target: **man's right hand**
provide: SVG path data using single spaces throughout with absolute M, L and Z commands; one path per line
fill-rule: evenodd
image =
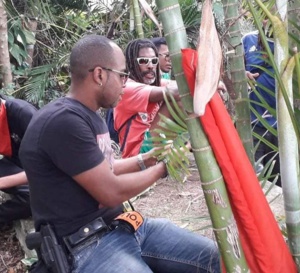
M 258 76 L 259 78 L 259 73 L 251 73 L 250 71 L 246 71 L 246 75 L 248 79 L 255 81 Z
M 170 94 L 174 97 L 177 102 L 180 99 L 179 94 L 177 82 L 173 80 L 171 80 L 168 84 L 167 86 L 166 84 L 167 95 L 168 93 Z

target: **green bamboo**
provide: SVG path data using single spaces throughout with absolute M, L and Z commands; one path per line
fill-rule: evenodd
M 134 29 L 135 20 L 134 19 L 134 9 L 132 3 L 130 6 L 130 11 L 129 16 L 130 14 L 129 21 L 129 30 L 131 33 Z
M 184 76 L 181 63 L 182 59 L 181 54 L 181 49 L 188 47 L 187 37 L 180 10 L 180 7 L 177 0 L 156 0 L 165 35 L 171 56 L 174 74 L 179 88 L 183 106 L 188 116 L 186 120 L 196 162 L 200 174 L 201 182 L 205 198 L 218 244 L 227 272 L 248 272 L 248 268 L 242 248 L 238 237 L 238 233 L 221 172 L 215 158 L 209 143 L 200 123 L 199 118 L 194 115 L 192 111 L 193 107 L 192 97 L 190 95 L 186 80 Z
M 283 107 L 282 111 L 280 110 L 278 114 L 280 117 L 278 126 L 280 126 L 279 137 L 280 141 L 279 144 L 283 143 L 282 147 L 279 147 L 280 157 L 282 157 L 281 163 L 281 172 L 283 184 L 283 190 L 286 215 L 286 223 L 290 249 L 297 266 L 298 272 L 300 272 L 300 259 L 299 255 L 300 251 L 300 220 L 298 216 L 300 213 L 300 196 L 299 185 L 300 181 L 299 168 L 299 144 L 295 135 L 290 119 L 284 119 L 287 114 L 286 106 L 283 106 L 283 99 L 278 107 Z M 300 31 L 294 26 L 299 22 L 300 10 L 300 1 L 293 1 L 285 7 L 288 8 L 288 32 L 294 35 L 298 39 L 296 40 L 289 39 L 289 44 L 290 52 L 296 54 L 291 58 L 291 62 L 295 64 L 298 69 L 296 69 L 297 73 L 290 72 L 289 74 L 285 73 L 287 76 L 286 83 L 289 88 L 287 91 L 291 103 L 294 101 L 293 94 L 292 78 L 294 74 L 297 82 L 298 88 L 300 84 L 298 76 L 299 76 L 299 56 L 295 48 L 300 47 L 299 38 Z M 299 93 L 295 92 L 298 98 L 299 98 Z M 279 91 L 278 97 L 281 96 Z M 294 21 L 294 25 L 290 23 Z M 290 151 L 293 154 L 289 155 Z M 288 165 L 287 169 L 284 168 Z M 298 127 L 299 125 L 299 119 L 298 121 Z M 293 141 L 290 144 L 289 141 Z
M 10 87 L 8 86 L 12 84 L 12 77 L 10 61 L 9 54 L 8 42 L 7 29 L 7 16 L 4 4 L 4 1 L 0 0 L 0 64 L 1 62 L 0 70 L 0 74 L 2 78 L 0 82 L 2 85 L 0 88 L 5 87 Z
M 250 106 L 248 96 L 247 84 L 243 54 L 243 50 L 241 42 L 242 37 L 238 20 L 239 16 L 239 3 L 235 0 L 222 0 L 225 18 L 225 22 L 227 29 L 226 39 L 231 46 L 228 49 L 228 53 L 229 72 L 234 92 L 234 97 L 232 97 L 235 105 L 236 117 L 236 128 L 240 137 L 249 159 L 254 167 L 254 153 L 250 115 Z
M 299 24 L 300 12 L 300 6 L 299 8 L 300 2 L 298 1 L 293 1 L 295 2 L 291 2 L 288 6 L 288 31 L 290 36 L 289 37 L 289 45 L 290 51 L 294 54 L 295 54 L 296 71 L 294 73 L 294 81 L 295 85 L 293 86 L 294 96 L 294 103 L 296 120 L 298 121 L 298 126 L 300 126 L 300 61 L 298 56 L 296 59 L 296 55 L 299 51 L 300 41 L 300 28 Z
M 144 34 L 142 22 L 140 10 L 139 5 L 139 1 L 137 0 L 132 0 L 132 4 L 134 12 L 134 19 L 137 34 L 138 38 L 144 38 Z
M 278 9 L 277 16 L 270 12 L 260 0 L 254 0 L 264 12 L 272 23 L 274 38 L 275 50 L 273 67 L 274 67 L 276 82 L 276 89 L 278 133 L 280 162 L 280 171 L 282 179 L 282 192 L 283 192 L 286 222 L 289 246 L 297 266 L 298 272 L 300 272 L 300 259 L 299 255 L 300 251 L 300 211 L 299 172 L 299 151 L 297 135 L 297 122 L 295 122 L 293 107 L 293 93 L 292 82 L 293 70 L 295 66 L 295 58 L 289 54 L 287 23 L 287 1 L 276 2 Z M 255 15 L 255 11 L 252 5 L 248 3 L 251 13 Z M 263 33 L 260 28 L 261 35 Z

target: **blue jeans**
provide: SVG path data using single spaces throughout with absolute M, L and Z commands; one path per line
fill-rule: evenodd
M 73 273 L 149 273 L 153 272 L 160 273 L 220 273 L 219 253 L 215 243 L 209 239 L 195 234 L 187 230 L 178 227 L 166 219 L 154 219 L 146 218 L 141 226 L 136 233 L 132 233 L 125 228 L 119 227 L 103 236 L 101 239 L 97 238 L 81 246 L 73 251 Z

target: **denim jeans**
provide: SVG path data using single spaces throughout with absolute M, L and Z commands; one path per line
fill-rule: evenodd
M 119 227 L 100 238 L 97 238 L 84 244 L 73 251 L 73 273 L 148 273 L 152 272 L 161 273 L 213 273 L 220 272 L 219 253 L 215 243 L 211 240 L 178 227 L 166 219 L 151 219 L 147 218 L 140 228 L 134 234 L 124 227 Z

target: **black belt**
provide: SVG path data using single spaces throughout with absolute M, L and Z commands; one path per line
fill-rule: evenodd
M 101 233 L 103 235 L 109 230 L 111 230 L 109 228 L 101 217 L 95 219 L 89 223 L 81 227 L 79 230 L 72 234 L 67 236 L 63 237 L 63 240 L 65 244 L 69 251 L 70 251 L 75 247 L 82 243 L 94 235 L 98 234 L 98 237 Z
M 89 239 L 94 236 L 101 237 L 110 230 L 113 230 L 118 227 L 122 227 L 133 233 L 141 226 L 143 222 L 143 218 L 140 213 L 134 211 L 126 212 L 116 217 L 112 222 L 109 227 L 100 216 L 89 223 L 81 227 L 79 230 L 72 234 L 64 237 L 63 238 L 65 245 L 69 251 L 71 253 L 74 248 L 81 244 Z

